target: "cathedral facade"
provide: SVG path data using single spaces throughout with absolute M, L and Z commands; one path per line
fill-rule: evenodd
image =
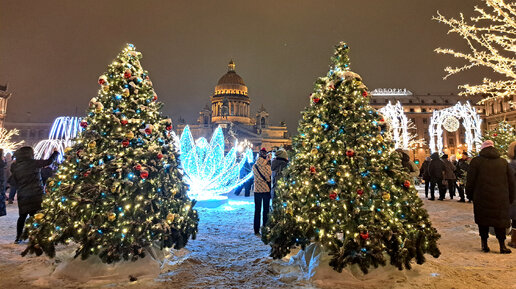
M 228 65 L 228 71 L 219 80 L 210 99 L 210 105 L 207 105 L 199 114 L 197 124 L 189 124 L 190 129 L 194 138 L 204 137 L 209 141 L 213 131 L 219 126 L 223 128 L 227 143 L 230 143 L 235 139 L 241 141 L 246 140 L 252 143 L 254 152 L 264 148 L 270 150 L 281 147 L 287 147 L 291 146 L 291 140 L 288 134 L 287 127 L 284 123 L 277 125 L 272 125 L 269 120 L 269 114 L 263 106 L 253 115 L 251 111 L 251 99 L 248 94 L 248 89 L 243 80 L 235 71 L 235 63 L 232 60 Z M 175 127 L 176 133 L 180 136 L 186 124 L 181 121 Z

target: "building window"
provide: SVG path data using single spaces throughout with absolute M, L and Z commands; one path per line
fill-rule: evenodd
M 426 112 L 428 111 L 424 108 L 423 107 L 422 112 Z
M 446 99 L 444 102 L 447 104 L 450 102 Z
M 409 103 L 412 104 L 414 102 L 411 100 L 409 100 Z
M 436 104 L 438 102 L 435 100 L 433 100 L 433 103 Z
M 410 112 L 414 112 L 414 108 L 410 108 Z
M 389 100 L 385 99 L 385 103 L 388 103 L 388 101 Z
M 427 119 L 425 119 L 427 118 L 423 119 L 423 124 L 427 124 Z
M 423 100 L 421 100 L 421 103 L 424 104 L 426 102 Z
M 448 141 L 448 146 L 452 147 L 455 146 L 454 141 L 454 139 L 453 138 L 449 138 Z
M 374 103 L 376 103 L 376 100 L 371 101 Z
M 503 106 L 503 102 L 501 100 L 499 104 L 500 104 L 500 112 L 503 112 L 504 110 Z
M 265 126 L 265 119 L 263 116 L 260 121 L 261 127 L 264 128 Z

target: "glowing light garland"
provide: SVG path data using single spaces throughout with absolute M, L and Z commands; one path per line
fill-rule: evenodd
M 468 153 L 474 148 L 478 151 L 480 150 L 481 142 L 481 119 L 469 102 L 462 104 L 459 101 L 455 106 L 440 110 L 434 110 L 430 123 L 429 130 L 430 143 L 429 144 L 431 152 L 442 152 L 443 148 L 443 128 L 447 119 L 451 117 L 462 120 L 465 131 L 465 140 Z
M 180 145 L 181 153 L 180 157 L 181 163 L 184 173 L 184 179 L 189 185 L 188 196 L 199 201 L 212 200 L 222 200 L 227 199 L 226 193 L 239 186 L 252 177 L 252 172 L 241 178 L 240 172 L 246 162 L 253 162 L 253 155 L 251 149 L 239 147 L 238 141 L 224 157 L 224 137 L 222 129 L 219 127 L 215 130 L 209 143 L 203 136 L 195 141 L 194 141 L 188 125 L 184 129 L 180 139 Z
M 4 128 L 0 128 L 0 148 L 3 149 L 4 154 L 9 153 L 14 151 L 20 146 L 24 143 L 24 141 L 16 142 L 11 141 L 12 137 L 19 134 L 19 131 L 16 129 L 8 130 Z
M 469 63 L 460 67 L 446 67 L 445 70 L 448 74 L 444 78 L 446 78 L 452 75 L 475 67 L 482 66 L 487 67 L 504 76 L 508 80 L 493 81 L 484 77 L 483 84 L 475 85 L 464 84 L 458 87 L 465 90 L 460 95 L 488 95 L 480 103 L 484 102 L 491 99 L 502 99 L 506 97 L 511 97 L 516 94 L 516 40 L 514 36 L 516 35 L 516 11 L 514 3 L 507 3 L 503 0 L 484 0 L 485 4 L 493 11 L 487 11 L 482 8 L 475 7 L 474 11 L 480 15 L 469 19 L 475 24 L 469 24 L 465 21 L 462 12 L 459 19 L 452 18 L 448 19 L 439 13 L 437 17 L 432 18 L 451 27 L 448 33 L 456 33 L 466 40 L 471 52 L 467 53 L 457 51 L 450 49 L 439 48 L 435 50 L 438 53 L 451 55 L 455 57 L 464 59 Z
M 50 131 L 48 139 L 40 141 L 36 145 L 34 150 L 36 159 L 45 159 L 49 157 L 56 148 L 59 153 L 58 161 L 61 162 L 64 151 L 66 147 L 72 146 L 77 135 L 81 131 L 80 124 L 81 118 L 77 117 L 57 117 L 54 121 Z
M 390 128 L 390 131 L 395 142 L 395 148 L 401 148 L 407 150 L 413 147 L 417 134 L 409 132 L 409 130 L 415 130 L 416 128 L 414 124 L 407 118 L 405 114 L 402 106 L 399 101 L 393 106 L 389 100 L 387 105 L 378 110 L 383 115 L 385 119 L 388 123 Z

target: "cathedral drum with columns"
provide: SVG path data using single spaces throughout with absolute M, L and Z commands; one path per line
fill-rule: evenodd
M 189 125 L 191 132 L 194 138 L 204 137 L 209 139 L 213 131 L 219 126 L 223 127 L 225 137 L 227 142 L 232 142 L 235 138 L 242 142 L 245 139 L 253 144 L 253 150 L 256 151 L 263 147 L 269 150 L 280 147 L 289 147 L 291 144 L 286 125 L 282 123 L 276 126 L 269 124 L 269 114 L 263 106 L 259 109 L 254 118 L 251 115 L 251 100 L 248 94 L 248 89 L 243 80 L 235 71 L 235 63 L 231 60 L 228 65 L 228 71 L 219 80 L 215 87 L 214 94 L 210 97 L 211 103 L 211 107 L 207 105 L 200 113 L 198 120 L 198 124 L 193 125 Z M 176 127 L 176 133 L 180 136 L 186 124 L 180 122 Z

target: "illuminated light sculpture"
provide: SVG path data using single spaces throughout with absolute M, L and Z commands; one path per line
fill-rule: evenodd
M 480 103 L 493 99 L 499 99 L 512 98 L 516 93 L 516 59 L 515 55 L 516 49 L 516 7 L 512 1 L 496 0 L 483 0 L 487 7 L 475 6 L 474 11 L 478 14 L 470 18 L 469 24 L 461 12 L 459 19 L 445 17 L 439 13 L 434 19 L 451 27 L 448 33 L 456 33 L 466 41 L 469 52 L 463 52 L 451 49 L 436 48 L 435 52 L 461 58 L 468 63 L 459 67 L 445 67 L 447 74 L 444 78 L 475 67 L 486 67 L 499 74 L 503 79 L 496 81 L 484 78 L 483 83 L 474 85 L 466 84 L 459 86 L 463 91 L 460 95 L 486 95 Z
M 73 141 L 81 130 L 80 125 L 81 117 L 57 117 L 54 121 L 50 131 L 48 139 L 40 141 L 36 145 L 34 150 L 36 159 L 45 159 L 49 157 L 56 148 L 59 153 L 58 161 L 61 162 L 63 157 L 65 148 L 73 145 L 74 141 Z
M 385 119 L 389 124 L 392 136 L 395 142 L 395 148 L 409 149 L 410 144 L 411 140 L 415 138 L 415 136 L 409 133 L 409 129 L 415 129 L 415 127 L 408 119 L 405 114 L 402 106 L 399 101 L 393 106 L 389 100 L 387 105 L 378 111 L 383 115 Z
M 443 148 L 443 128 L 450 132 L 454 132 L 459 128 L 458 125 L 460 119 L 465 129 L 465 139 L 468 153 L 470 153 L 474 147 L 478 151 L 480 150 L 481 142 L 481 119 L 469 102 L 462 104 L 459 101 L 455 106 L 440 110 L 435 110 L 431 118 L 429 129 L 429 134 L 430 140 L 429 144 L 431 152 L 442 152 Z
M 243 177 L 240 177 L 240 172 L 245 163 L 254 161 L 252 151 L 248 146 L 244 149 L 236 143 L 226 155 L 224 155 L 224 135 L 220 126 L 215 130 L 209 143 L 203 136 L 195 141 L 194 141 L 188 125 L 184 129 L 180 139 L 180 159 L 182 168 L 184 172 L 184 180 L 188 183 L 189 187 L 188 193 L 189 197 L 198 201 L 223 200 L 227 200 L 227 193 L 239 186 L 252 177 L 252 172 Z
M 23 141 L 18 142 L 14 142 L 10 139 L 14 136 L 15 136 L 19 135 L 19 131 L 16 129 L 8 130 L 4 128 L 0 128 L 0 149 L 2 149 L 5 155 L 7 153 L 13 152 L 20 146 L 25 142 Z

